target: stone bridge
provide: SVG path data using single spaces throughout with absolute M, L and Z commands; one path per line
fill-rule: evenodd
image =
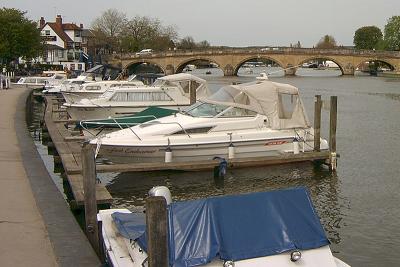
M 343 75 L 354 75 L 355 70 L 364 62 L 373 61 L 380 61 L 388 64 L 396 71 L 400 71 L 400 52 L 396 51 L 378 51 L 362 50 L 340 49 L 289 48 L 270 48 L 266 49 L 232 48 L 226 49 L 212 49 L 197 51 L 172 51 L 155 53 L 148 55 L 124 54 L 115 54 L 108 58 L 106 62 L 114 65 L 118 65 L 125 69 L 139 64 L 146 63 L 153 64 L 159 67 L 167 75 L 182 72 L 185 66 L 196 60 L 203 60 L 216 63 L 223 71 L 225 76 L 233 76 L 237 75 L 239 69 L 245 62 L 264 59 L 273 61 L 285 70 L 285 75 L 294 75 L 297 68 L 306 62 L 317 59 L 331 60 L 338 65 Z

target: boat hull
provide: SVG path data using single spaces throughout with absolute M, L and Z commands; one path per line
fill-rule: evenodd
M 83 99 L 91 99 L 99 97 L 103 92 L 61 92 L 64 98 L 66 103 L 77 103 Z
M 100 148 L 99 152 L 99 156 L 106 158 L 115 163 L 138 163 L 161 162 L 165 162 L 165 157 L 168 146 L 142 146 L 138 145 L 126 146 L 116 146 L 99 144 Z M 280 138 L 272 138 L 253 141 L 249 141 L 233 142 L 234 158 L 245 158 L 271 156 L 278 155 L 284 153 L 293 153 L 294 148 L 293 137 L 282 137 Z M 171 145 L 170 146 L 172 154 L 172 162 L 190 162 L 206 160 L 211 160 L 217 157 L 228 159 L 230 142 L 221 142 L 212 144 Z M 309 140 L 304 143 L 300 143 L 300 150 L 311 151 L 314 144 L 313 140 Z

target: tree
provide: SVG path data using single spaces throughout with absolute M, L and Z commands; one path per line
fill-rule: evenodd
M 383 35 L 381 31 L 378 27 L 374 26 L 365 26 L 356 30 L 353 41 L 354 44 L 357 49 L 378 49 L 380 43 L 383 39 Z
M 200 42 L 196 45 L 200 48 L 205 49 L 210 47 L 210 43 L 206 40 L 204 40 Z
M 43 51 L 43 47 L 39 30 L 36 23 L 30 20 L 25 17 L 26 12 L 23 12 L 17 9 L 11 8 L 2 8 L 0 11 L 0 57 L 6 64 L 21 57 L 28 59 L 36 57 Z
M 121 40 L 120 41 L 121 32 L 122 34 L 125 30 L 127 22 L 126 14 L 119 11 L 115 9 L 108 9 L 101 14 L 101 16 L 96 18 L 93 22 L 91 27 L 92 27 L 97 43 L 105 44 L 107 46 L 107 50 L 113 51 L 118 50 Z
M 102 32 L 105 36 L 115 38 L 113 37 L 117 37 L 123 32 L 127 22 L 126 15 L 126 14 L 119 11 L 115 9 L 109 9 L 105 11 L 104 11 L 100 17 L 96 18 L 92 24 L 92 29 L 96 31 Z
M 337 46 L 336 41 L 333 36 L 327 35 L 325 35 L 325 36 L 321 38 L 319 42 L 317 43 L 316 48 L 321 49 L 328 49 L 335 48 Z
M 189 36 L 182 38 L 179 44 L 179 48 L 182 49 L 195 49 L 197 46 L 195 42 L 193 37 Z
M 158 19 L 154 19 L 147 17 L 136 16 L 127 23 L 126 29 L 123 35 L 123 49 L 126 51 L 137 51 L 143 49 L 150 48 L 161 51 L 170 48 L 177 39 L 177 32 L 174 26 L 163 26 Z
M 385 44 L 387 49 L 392 50 L 400 50 L 400 16 L 394 16 L 389 19 L 387 24 L 385 25 L 384 34 L 384 38 Z

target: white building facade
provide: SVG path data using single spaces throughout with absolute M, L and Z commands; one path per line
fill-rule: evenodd
M 85 71 L 85 59 L 87 59 L 87 48 L 82 37 L 83 25 L 78 26 L 73 23 L 63 23 L 61 15 L 57 15 L 55 22 L 46 22 L 43 17 L 40 20 L 39 25 L 41 32 L 42 39 L 45 41 L 45 50 L 43 58 L 40 59 L 41 63 L 56 65 L 62 65 L 72 71 Z

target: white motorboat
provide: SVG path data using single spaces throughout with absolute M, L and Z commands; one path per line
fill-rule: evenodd
M 196 200 L 170 203 L 170 194 L 166 187 L 157 187 L 150 189 L 150 195 L 161 195 L 166 194 L 167 204 L 168 266 L 182 267 L 202 266 L 207 267 L 292 267 L 300 266 L 311 267 L 351 267 L 333 255 L 329 243 L 307 190 L 303 187 L 273 191 L 230 196 L 222 196 Z M 136 212 L 132 213 L 126 209 L 99 210 L 98 220 L 102 222 L 102 233 L 107 262 L 110 266 L 139 267 L 148 267 L 147 243 L 146 221 L 144 212 Z
M 18 80 L 16 84 L 21 85 L 25 85 L 29 87 L 41 87 L 59 85 L 63 81 L 66 79 L 66 75 L 64 72 L 60 71 L 45 71 L 42 76 L 32 76 L 22 77 Z
M 225 86 L 211 96 L 201 100 L 180 113 L 154 120 L 126 129 L 110 133 L 92 140 L 90 143 L 95 146 L 100 155 L 114 162 L 162 162 L 167 159 L 167 151 L 169 159 L 175 162 L 189 161 L 210 160 L 215 157 L 230 158 L 241 158 L 267 156 L 275 155 L 287 152 L 296 153 L 300 145 L 300 150 L 307 151 L 313 150 L 314 144 L 313 129 L 309 123 L 297 88 L 290 85 L 272 82 L 266 79 L 258 79 L 257 81 L 245 84 Z M 329 148 L 326 140 L 321 139 L 321 151 Z
M 65 103 L 68 113 L 72 119 L 77 120 L 102 119 L 112 117 L 118 117 L 130 115 L 134 115 L 139 112 L 151 106 L 176 109 L 189 106 L 190 104 L 190 96 L 191 92 L 196 92 L 197 99 L 208 96 L 209 92 L 206 81 L 195 76 L 181 73 L 162 77 L 157 79 L 155 83 L 151 86 L 130 87 L 128 88 L 121 87 L 108 90 L 98 98 L 94 99 L 84 99 L 76 103 Z
M 143 82 L 136 80 L 130 81 L 110 80 L 112 81 L 107 81 L 91 82 L 85 83 L 78 87 L 66 87 L 60 90 L 64 98 L 66 103 L 76 103 L 84 99 L 92 99 L 98 97 L 110 89 L 119 88 L 131 87 L 144 86 Z
M 77 78 L 73 78 L 64 80 L 59 84 L 58 84 L 51 86 L 47 86 L 43 87 L 45 88 L 42 92 L 46 94 L 57 94 L 61 93 L 62 90 L 72 90 L 80 88 L 81 85 L 85 83 L 89 82 L 89 80 L 87 80 L 85 76 L 78 76 Z

